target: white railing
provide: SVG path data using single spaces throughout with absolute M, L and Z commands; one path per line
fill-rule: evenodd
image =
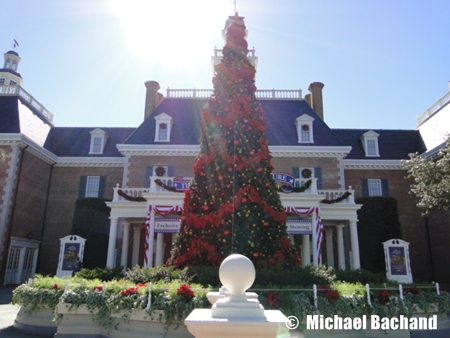
M 423 123 L 424 121 L 430 117 L 449 102 L 450 100 L 450 91 L 446 94 L 435 103 L 417 118 L 418 124 L 419 125 Z
M 117 184 L 115 188 L 113 188 L 114 192 L 113 197 L 113 202 L 121 202 L 139 199 L 141 199 L 143 194 L 149 192 L 150 188 L 120 188 L 118 184 Z
M 19 85 L 10 85 L 6 86 L 0 86 L 0 95 L 7 96 L 13 96 L 17 95 L 21 98 L 37 111 L 42 116 L 51 123 L 53 123 L 53 114 L 49 111 L 30 94 L 26 91 Z
M 154 182 L 155 179 L 159 179 L 164 184 L 172 188 L 176 187 L 175 180 L 176 177 L 154 177 L 150 176 L 150 187 L 146 188 L 120 188 L 118 184 L 114 189 L 113 202 L 118 202 L 142 199 L 142 194 L 145 193 L 163 192 L 172 193 Z M 349 195 L 338 203 L 351 204 L 355 204 L 354 191 L 350 185 L 348 190 L 317 190 L 317 178 L 312 178 L 310 187 L 303 192 L 303 194 L 307 194 L 322 195 L 324 200 L 328 200 L 331 204 L 345 195 Z M 296 178 L 294 182 L 294 187 L 297 188 L 304 186 L 309 179 Z M 191 177 L 185 177 L 181 184 L 183 189 L 187 189 L 190 185 Z
M 273 99 L 296 100 L 302 100 L 302 90 L 277 90 L 273 89 L 271 90 L 256 90 L 255 95 L 257 99 Z M 171 98 L 210 98 L 213 94 L 213 89 L 169 89 L 168 87 L 166 97 Z
M 348 192 L 351 194 L 339 203 L 351 204 L 355 204 L 354 195 L 354 190 L 352 190 L 350 185 L 348 190 L 345 191 L 341 190 L 320 190 L 317 192 L 321 195 L 323 195 L 325 200 L 332 201 L 338 200 Z

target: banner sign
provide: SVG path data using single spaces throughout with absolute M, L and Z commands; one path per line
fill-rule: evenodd
M 272 175 L 276 183 L 280 185 L 283 192 L 292 192 L 294 184 L 295 179 L 292 175 L 285 173 L 272 173 Z
M 80 258 L 80 249 L 81 243 L 64 243 L 63 252 L 62 270 L 69 271 L 73 271 L 75 262 Z
M 389 255 L 391 275 L 406 275 L 407 273 L 405 254 L 405 248 L 403 247 L 388 247 L 388 255 Z
M 287 229 L 287 233 L 290 235 L 308 235 L 312 234 L 312 220 L 310 219 L 288 219 L 286 222 Z
M 174 178 L 174 186 L 176 190 L 176 191 L 183 192 L 181 191 L 186 191 L 190 186 L 191 179 L 189 178 L 184 178 L 183 176 L 179 176 Z
M 156 218 L 155 221 L 155 233 L 178 233 L 180 228 L 180 219 L 178 218 Z

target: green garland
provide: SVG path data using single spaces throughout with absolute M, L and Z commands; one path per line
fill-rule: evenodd
M 327 204 L 331 204 L 338 203 L 346 199 L 351 195 L 352 195 L 351 193 L 347 191 L 341 196 L 335 199 L 331 200 L 325 199 L 321 201 L 320 202 L 320 203 Z

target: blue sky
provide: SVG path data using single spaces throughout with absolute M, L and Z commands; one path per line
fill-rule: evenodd
M 142 122 L 144 115 L 145 93 L 144 81 L 159 81 L 163 95 L 167 89 L 212 88 L 212 70 L 210 60 L 214 47 L 223 48 L 221 31 L 228 16 L 233 14 L 233 0 L 149 0 L 145 1 L 91 0 L 2 0 L 0 7 L 0 45 L 3 53 L 10 49 L 14 38 L 19 42 L 18 52 L 22 59 L 18 69 L 24 79 L 24 88 L 53 113 L 55 126 L 136 127 Z M 249 48 L 254 46 L 259 59 L 255 85 L 260 89 L 302 89 L 305 96 L 310 82 L 320 81 L 325 84 L 323 92 L 325 121 L 333 128 L 396 129 L 415 129 L 417 117 L 448 91 L 450 63 L 450 36 L 450 1 L 388 0 L 319 0 L 237 0 L 237 9 L 247 24 Z

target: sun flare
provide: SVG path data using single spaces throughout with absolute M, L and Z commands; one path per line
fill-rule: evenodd
M 111 11 L 118 16 L 123 26 L 131 53 L 163 67 L 173 67 L 177 68 L 188 67 L 198 63 L 208 61 L 213 52 L 214 46 L 222 47 L 221 32 L 228 16 L 233 14 L 233 4 L 231 0 L 158 0 L 133 0 L 129 1 L 117 0 L 111 0 Z

